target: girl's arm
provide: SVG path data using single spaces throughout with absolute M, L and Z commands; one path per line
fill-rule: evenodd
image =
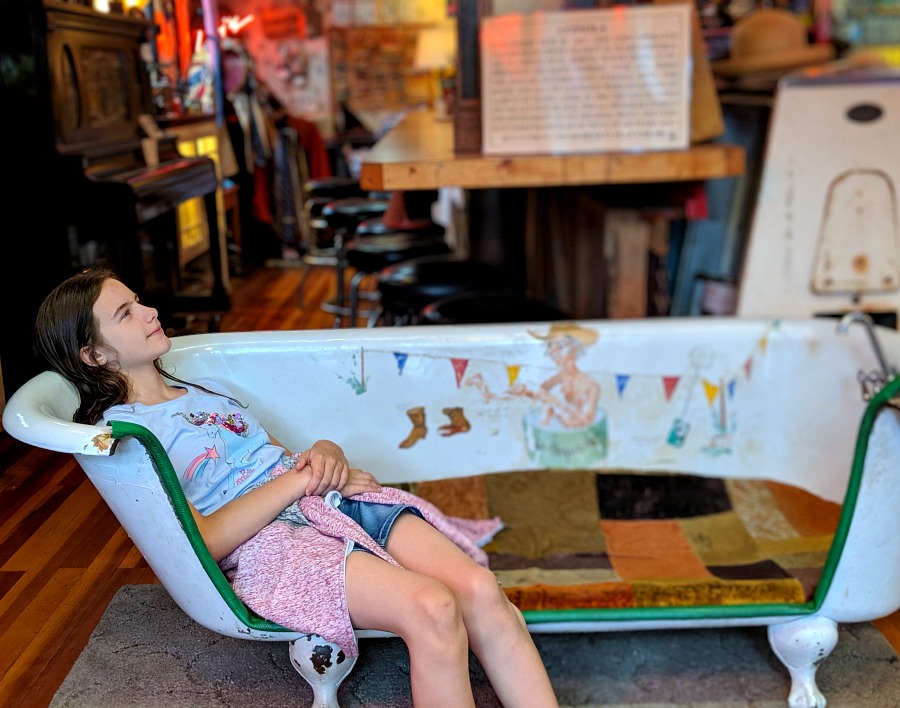
M 202 515 L 191 503 L 191 511 L 198 528 L 213 558 L 218 562 L 276 518 L 279 513 L 303 495 L 311 477 L 310 466 L 306 465 L 286 472 L 263 485 L 231 501 L 207 516 Z
M 280 512 L 303 495 L 311 477 L 310 465 L 306 465 L 300 469 L 290 470 L 259 487 L 229 502 L 208 516 L 202 515 L 192 503 L 188 502 L 197 527 L 213 558 L 218 562 L 274 520 Z M 348 469 L 346 481 L 337 488 L 345 497 L 364 492 L 378 492 L 382 487 L 371 474 L 358 469 Z
M 191 504 L 191 510 L 200 532 L 213 558 L 218 562 L 272 521 L 284 509 L 304 495 L 323 495 L 332 490 L 346 488 L 350 475 L 350 468 L 342 449 L 331 441 L 319 440 L 308 450 L 299 455 L 296 467 L 273 479 L 269 482 L 233 500 L 208 516 L 204 516 Z M 362 491 L 376 491 L 380 487 L 371 475 L 364 475 L 350 486 L 353 494 Z M 280 447 L 284 447 L 270 435 L 270 440 Z

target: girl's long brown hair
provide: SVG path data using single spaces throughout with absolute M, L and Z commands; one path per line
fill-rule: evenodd
M 51 368 L 71 382 L 78 391 L 79 405 L 73 416 L 73 422 L 95 425 L 111 406 L 128 402 L 131 382 L 123 373 L 112 367 L 86 364 L 79 355 L 84 347 L 92 348 L 103 343 L 93 313 L 93 307 L 99 297 L 104 281 L 108 279 L 120 280 L 113 271 L 105 268 L 89 268 L 67 279 L 59 285 L 45 298 L 38 311 L 35 327 L 34 349 L 37 355 L 45 360 Z M 167 379 L 184 384 L 188 383 L 165 371 L 159 359 L 154 362 L 155 368 Z M 242 403 L 223 394 L 190 384 L 207 392 L 228 398 L 244 408 Z

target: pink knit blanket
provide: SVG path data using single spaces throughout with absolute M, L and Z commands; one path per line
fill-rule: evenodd
M 339 645 L 348 656 L 357 656 L 358 649 L 346 602 L 344 560 L 352 541 L 359 544 L 387 562 L 400 565 L 351 519 L 318 496 L 306 496 L 297 503 L 310 525 L 303 525 L 277 520 L 267 526 L 224 559 L 220 565 L 242 601 L 257 614 L 292 630 L 318 635 Z M 422 513 L 424 518 L 478 563 L 487 567 L 487 556 L 480 546 L 488 542 L 502 527 L 501 519 L 466 519 L 448 516 L 424 499 L 399 489 L 384 487 L 380 492 L 361 494 L 353 497 L 367 502 L 415 505 Z

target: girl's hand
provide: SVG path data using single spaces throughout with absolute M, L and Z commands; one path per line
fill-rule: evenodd
M 337 489 L 343 497 L 351 497 L 356 494 L 367 492 L 379 492 L 382 488 L 374 476 L 367 472 L 356 468 L 351 468 L 348 480 L 344 486 Z
M 310 478 L 305 491 L 305 495 L 312 495 L 323 496 L 330 491 L 341 488 L 346 484 L 350 474 L 349 464 L 341 448 L 335 443 L 325 440 L 319 440 L 308 450 L 302 453 L 299 463 L 304 458 L 310 469 Z

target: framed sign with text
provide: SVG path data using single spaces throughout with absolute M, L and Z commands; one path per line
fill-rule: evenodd
M 541 1 L 542 12 L 534 11 L 535 4 L 524 0 L 459 0 L 457 13 L 458 41 L 457 89 L 454 116 L 455 153 L 483 153 L 483 85 L 482 36 L 485 26 L 506 15 L 516 14 L 521 18 L 541 14 L 573 14 L 580 18 L 588 17 L 579 13 L 601 12 L 618 13 L 628 10 L 656 7 L 663 9 L 690 8 L 690 16 L 687 25 L 688 43 L 686 69 L 688 74 L 687 99 L 689 103 L 688 144 L 701 143 L 724 135 L 724 123 L 716 89 L 712 76 L 694 3 L 686 0 L 653 0 L 632 5 L 611 7 L 605 0 L 582 2 L 575 9 L 567 2 L 568 8 L 546 9 L 554 4 Z M 533 47 L 525 49 L 532 52 L 531 77 L 543 76 L 552 69 L 542 65 L 543 53 Z M 587 49 L 581 48 L 582 55 L 579 61 L 590 62 L 593 53 L 602 49 L 596 45 Z M 594 81 L 599 82 L 608 68 L 605 64 L 600 70 L 594 69 Z M 536 88 L 526 81 L 521 85 L 534 98 Z M 511 142 L 497 152 L 513 150 Z M 504 82 L 508 77 L 495 74 L 494 78 Z M 621 72 L 610 80 L 623 81 Z M 528 145 L 527 152 L 536 152 L 538 148 Z M 539 96 L 535 105 L 547 103 Z M 515 106 L 515 96 L 506 96 Z M 642 39 L 636 46 L 645 47 L 646 43 Z M 663 27 L 663 33 L 670 32 L 670 27 Z M 507 44 L 515 39 L 511 36 L 505 40 Z M 553 92 L 559 91 L 554 81 Z M 619 61 L 624 62 L 624 55 L 620 54 Z M 570 120 L 567 113 L 563 119 Z
M 667 150 L 687 149 L 690 141 L 691 35 L 690 7 L 683 4 L 618 6 L 614 8 L 498 15 L 482 20 L 480 43 L 481 65 L 483 153 L 488 154 L 562 154 L 584 152 Z

